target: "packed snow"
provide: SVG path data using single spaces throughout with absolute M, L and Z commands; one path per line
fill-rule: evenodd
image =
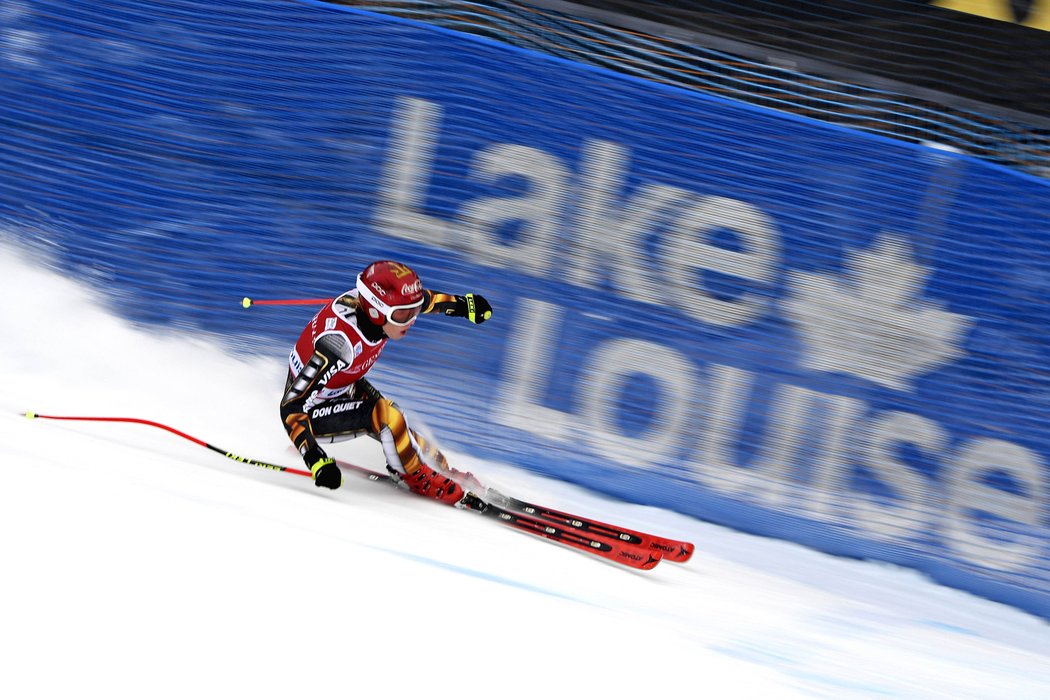
M 1050 625 L 1031 615 L 929 582 L 915 571 L 827 556 L 793 544 L 743 534 L 674 513 L 624 503 L 516 469 L 452 454 L 452 461 L 508 494 L 697 543 L 696 555 L 685 565 L 664 562 L 649 573 L 629 570 L 349 474 L 339 492 L 317 490 L 307 478 L 242 464 L 157 428 L 132 424 L 28 420 L 23 413 L 88 416 L 127 416 L 159 421 L 236 454 L 300 468 L 279 422 L 277 407 L 285 373 L 283 356 L 236 358 L 211 339 L 132 326 L 109 312 L 93 292 L 7 249 L 0 251 L 0 320 L 5 330 L 0 348 L 0 454 L 3 463 L 0 511 L 2 698 L 207 698 L 463 697 L 528 698 L 1001 698 L 1013 700 L 1050 698 Z M 361 439 L 331 448 L 335 457 L 381 470 L 382 458 L 374 442 Z

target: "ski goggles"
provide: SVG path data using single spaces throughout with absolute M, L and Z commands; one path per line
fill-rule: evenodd
M 391 310 L 385 314 L 388 322 L 396 326 L 404 326 L 409 324 L 419 315 L 422 305 L 422 299 L 420 302 L 410 305 L 387 307 Z

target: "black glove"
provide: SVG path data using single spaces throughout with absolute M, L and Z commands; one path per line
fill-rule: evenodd
M 479 294 L 468 293 L 464 296 L 457 295 L 455 308 L 448 315 L 465 317 L 473 323 L 479 324 L 489 319 L 492 315 L 492 307 L 484 297 Z
M 341 472 L 333 459 L 326 456 L 309 465 L 314 480 L 315 486 L 331 489 L 336 489 L 340 487 L 342 482 Z

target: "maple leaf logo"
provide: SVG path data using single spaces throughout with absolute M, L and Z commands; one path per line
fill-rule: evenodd
M 868 250 L 854 250 L 849 256 L 849 277 L 799 272 L 790 273 L 791 297 L 786 304 L 787 315 L 800 329 L 804 347 L 803 366 L 819 371 L 853 374 L 894 390 L 912 390 L 912 379 L 962 356 L 961 340 L 970 322 L 967 317 L 945 311 L 942 305 L 919 298 L 929 271 L 914 261 L 909 244 L 899 237 L 885 232 Z

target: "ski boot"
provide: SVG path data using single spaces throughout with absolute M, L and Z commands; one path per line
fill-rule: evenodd
M 466 492 L 459 484 L 447 475 L 437 472 L 423 463 L 417 470 L 410 474 L 401 474 L 391 471 L 400 482 L 411 491 L 420 495 L 435 499 L 450 505 L 456 505 L 464 496 Z

